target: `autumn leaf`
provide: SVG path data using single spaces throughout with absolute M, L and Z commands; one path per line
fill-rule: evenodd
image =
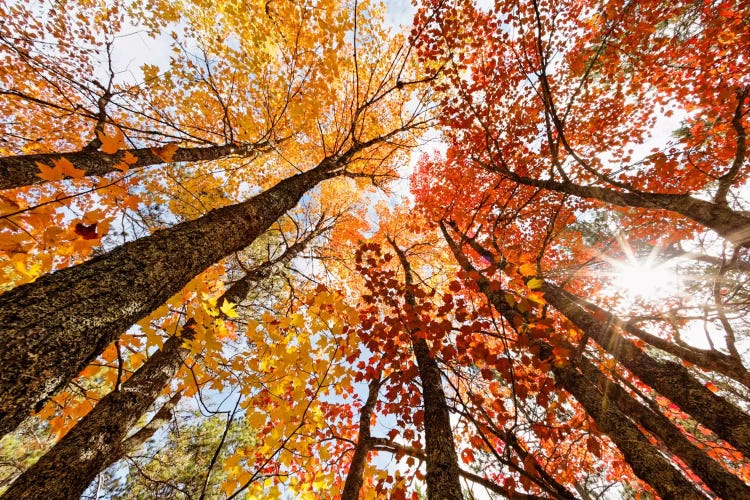
M 97 239 L 99 236 L 97 233 L 97 225 L 96 223 L 88 225 L 81 223 L 77 223 L 74 228 L 74 232 L 80 236 L 85 240 Z
M 542 287 L 544 283 L 543 279 L 537 278 L 533 278 L 527 281 L 527 288 L 531 290 L 536 290 Z
M 220 311 L 228 318 L 237 318 L 238 314 L 236 311 L 236 304 L 225 300 L 220 307 Z
M 85 171 L 80 169 L 75 168 L 73 164 L 68 160 L 64 158 L 53 159 L 54 167 L 50 167 L 47 165 L 39 162 L 35 162 L 41 171 L 36 176 L 48 181 L 55 181 L 64 179 L 65 177 L 80 178 L 85 175 Z
M 163 161 L 168 163 L 173 161 L 174 155 L 179 148 L 177 144 L 173 143 L 170 143 L 162 147 L 152 147 L 151 150 L 152 153 L 162 159 Z
M 123 133 L 118 128 L 113 136 L 107 135 L 100 131 L 97 131 L 97 134 L 102 144 L 100 147 L 101 151 L 108 154 L 113 154 L 117 153 L 120 149 L 125 147 L 125 142 Z

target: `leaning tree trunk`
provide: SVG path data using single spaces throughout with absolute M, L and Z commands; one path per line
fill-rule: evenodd
M 268 190 L 242 203 L 215 210 L 196 220 L 185 222 L 124 245 L 110 252 L 79 265 L 44 276 L 32 283 L 20 286 L 0 296 L 0 435 L 10 431 L 74 377 L 125 330 L 165 302 L 201 272 L 224 257 L 249 245 L 284 213 L 295 206 L 304 193 L 322 181 L 339 174 L 356 152 L 373 144 L 375 140 L 357 144 L 341 155 L 324 159 L 316 168 L 283 180 Z
M 118 390 L 109 393 L 50 450 L 13 482 L 2 498 L 10 500 L 64 500 L 79 498 L 88 486 L 117 453 L 127 432 L 149 408 L 180 367 L 186 350 L 181 347 L 183 339 L 179 337 L 172 337 Z
M 713 393 L 695 379 L 683 365 L 669 361 L 654 359 L 608 325 L 598 320 L 577 304 L 575 296 L 552 284 L 546 282 L 541 289 L 545 292 L 544 299 L 608 352 L 631 372 L 662 395 L 668 398 L 693 418 L 739 450 L 746 457 L 750 457 L 750 416 L 723 398 Z
M 687 194 L 671 194 L 636 191 L 618 191 L 604 187 L 580 185 L 569 181 L 562 182 L 549 179 L 540 179 L 521 176 L 499 166 L 482 165 L 488 170 L 501 174 L 518 183 L 589 199 L 595 199 L 614 206 L 631 207 L 672 211 L 715 231 L 723 237 L 739 246 L 750 247 L 750 217 L 745 213 L 731 209 L 726 204 L 703 200 Z
M 118 170 L 117 166 L 123 162 L 128 153 L 135 159 L 132 167 L 142 167 L 167 163 L 157 148 L 137 148 L 126 150 L 121 150 L 114 154 L 108 154 L 101 151 L 85 151 L 9 156 L 0 158 L 0 190 L 11 189 L 33 184 L 47 182 L 38 176 L 39 170 L 38 163 L 52 166 L 54 162 L 63 159 L 67 160 L 87 176 L 101 176 Z M 210 161 L 233 156 L 244 157 L 255 155 L 268 150 L 271 143 L 265 141 L 257 144 L 227 145 L 199 147 L 178 147 L 170 158 L 170 162 L 187 162 Z
M 459 479 L 460 473 L 448 408 L 442 384 L 441 372 L 436 361 L 429 353 L 429 347 L 425 339 L 418 337 L 411 331 L 412 345 L 419 372 L 422 389 L 424 416 L 426 467 L 427 497 L 431 500 L 453 500 L 463 498 Z M 412 308 L 415 306 L 415 298 L 412 290 L 413 282 L 411 268 L 405 254 L 394 242 L 390 241 L 404 270 L 406 290 L 405 299 L 408 306 Z
M 368 385 L 368 395 L 365 403 L 360 411 L 358 439 L 354 449 L 353 455 L 341 495 L 341 500 L 358 500 L 360 491 L 364 480 L 364 472 L 367 462 L 367 456 L 373 445 L 373 440 L 371 434 L 370 421 L 376 405 L 380 386 L 380 380 L 376 379 L 371 381 Z
M 731 499 L 750 498 L 750 487 L 710 457 L 706 452 L 695 445 L 678 429 L 674 423 L 662 414 L 647 407 L 637 401 L 618 384 L 612 382 L 589 360 L 582 358 L 578 366 L 585 377 L 610 401 L 614 402 L 620 411 L 628 416 L 661 441 L 666 449 L 679 458 L 714 492 L 724 498 Z
M 162 349 L 152 356 L 121 387 L 101 399 L 90 413 L 80 421 L 46 454 L 15 481 L 3 497 L 10 499 L 55 499 L 78 498 L 99 473 L 153 434 L 159 422 L 158 417 L 171 409 L 167 404 L 150 424 L 130 438 L 125 439 L 127 432 L 153 404 L 161 392 L 173 377 L 189 353 L 189 349 L 182 347 L 183 339 L 191 337 L 190 328 L 184 328 L 182 337 L 172 337 L 166 341 Z M 288 247 L 284 253 L 276 259 L 262 263 L 237 281 L 216 301 L 220 304 L 226 301 L 237 303 L 244 299 L 252 285 L 268 277 L 274 265 L 288 261 L 296 255 L 320 232 L 319 228 L 305 238 Z

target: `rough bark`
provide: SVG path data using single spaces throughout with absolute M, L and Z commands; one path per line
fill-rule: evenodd
M 436 360 L 429 354 L 429 347 L 425 339 L 418 336 L 416 332 L 411 332 L 413 350 L 421 380 L 424 415 L 426 470 L 427 495 L 429 500 L 453 500 L 463 498 L 459 479 L 460 473 L 448 408 L 442 384 L 441 372 Z M 406 255 L 392 240 L 391 243 L 404 270 L 406 290 L 405 297 L 407 305 L 413 308 L 415 304 L 415 298 L 411 290 L 413 283 L 411 269 Z
M 182 349 L 183 338 L 173 336 L 117 391 L 110 392 L 50 450 L 13 482 L 2 498 L 10 500 L 22 500 L 55 499 L 66 500 L 79 497 L 105 466 L 122 453 L 120 446 L 128 431 L 147 410 L 174 375 L 183 361 Z
M 166 163 L 152 148 L 136 148 L 127 150 L 122 150 L 114 154 L 108 154 L 101 151 L 88 151 L 10 156 L 0 158 L 0 190 L 11 189 L 33 184 L 47 182 L 36 175 L 40 171 L 36 162 L 52 166 L 54 160 L 66 159 L 72 163 L 76 168 L 84 171 L 86 176 L 101 176 L 117 170 L 116 165 L 122 162 L 127 151 L 136 158 L 137 162 L 131 166 L 138 168 Z M 245 157 L 254 155 L 269 149 L 270 143 L 262 142 L 257 144 L 241 145 L 230 145 L 178 148 L 175 152 L 170 163 L 208 161 L 234 156 Z
M 563 314 L 579 328 L 608 352 L 631 372 L 662 395 L 668 398 L 697 421 L 714 432 L 746 456 L 750 458 L 750 416 L 726 400 L 710 391 L 693 377 L 685 367 L 674 362 L 652 358 L 629 340 L 618 334 L 610 325 L 597 319 L 576 303 L 575 296 L 550 283 L 545 283 L 542 288 L 545 293 L 545 300 Z
M 196 220 L 185 222 L 124 245 L 82 264 L 41 277 L 35 282 L 18 287 L 0 296 L 0 435 L 10 431 L 74 377 L 123 331 L 161 305 L 207 267 L 250 244 L 282 215 L 295 206 L 304 193 L 321 181 L 339 174 L 354 154 L 370 144 L 362 143 L 339 156 L 326 158 L 316 168 L 286 179 L 264 192 L 242 203 L 215 210 Z
M 637 476 L 652 486 L 663 500 L 706 499 L 681 473 L 669 464 L 657 448 L 653 446 L 630 419 L 608 398 L 604 396 L 571 365 L 560 367 L 553 367 L 553 372 L 557 381 L 572 394 L 596 423 L 598 427 L 614 441 Z
M 370 422 L 377 400 L 380 384 L 380 380 L 374 380 L 369 383 L 368 390 L 368 397 L 360 412 L 359 425 L 359 434 L 341 496 L 341 500 L 358 500 L 360 491 L 363 483 L 364 472 L 367 462 L 367 456 L 373 445 L 371 435 Z
M 592 303 L 578 297 L 577 301 L 587 309 L 594 311 L 599 315 L 604 317 L 606 322 L 619 328 L 661 350 L 693 364 L 702 369 L 724 375 L 735 380 L 750 389 L 750 373 L 742 364 L 741 359 L 713 350 L 705 350 L 683 345 L 679 345 L 652 334 L 634 325 L 621 320 L 611 313 Z
M 62 482 L 70 486 L 63 492 L 84 491 L 99 472 L 141 446 L 166 422 L 171 418 L 171 411 L 179 400 L 180 394 L 176 395 L 161 408 L 150 422 L 129 438 L 124 438 L 131 427 L 153 404 L 160 393 L 173 377 L 190 351 L 181 346 L 184 338 L 190 338 L 190 329 L 184 328 L 182 337 L 171 337 L 164 345 L 162 349 L 149 359 L 118 391 L 114 391 L 99 401 L 93 410 L 83 419 L 35 465 L 16 480 L 21 482 L 17 489 L 14 482 L 9 491 L 29 491 L 24 498 L 47 498 L 49 487 L 43 483 Z M 283 254 L 274 260 L 264 262 L 248 272 L 222 295 L 216 302 L 228 301 L 237 303 L 243 300 L 251 286 L 268 277 L 274 265 L 288 261 L 300 252 L 321 231 L 321 227 L 287 248 Z M 110 419 L 117 424 L 109 423 Z
M 579 365 L 581 370 L 585 377 L 597 387 L 609 401 L 613 401 L 621 412 L 627 415 L 660 440 L 671 453 L 683 460 L 688 467 L 713 491 L 721 497 L 729 499 L 750 498 L 750 487 L 711 458 L 702 450 L 690 442 L 684 434 L 667 418 L 661 414 L 653 411 L 635 400 L 621 387 L 616 383 L 610 382 L 599 369 L 583 357 Z
M 152 418 L 150 421 L 131 436 L 122 441 L 119 446 L 108 459 L 102 467 L 103 471 L 116 462 L 127 456 L 135 453 L 160 429 L 173 418 L 173 410 L 182 397 L 182 393 L 175 393 L 173 397 L 164 404 Z

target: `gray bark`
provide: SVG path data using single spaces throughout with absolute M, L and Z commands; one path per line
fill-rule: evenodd
M 295 206 L 303 194 L 323 180 L 339 175 L 355 153 L 370 145 L 371 141 L 359 144 L 340 156 L 326 158 L 314 169 L 286 179 L 264 192 L 244 202 L 215 210 L 196 220 L 185 222 L 124 245 L 82 264 L 46 275 L 32 283 L 20 286 L 0 296 L 0 429 L 0 435 L 10 431 L 74 377 L 125 330 L 161 305 L 207 267 L 250 244 L 282 215 Z

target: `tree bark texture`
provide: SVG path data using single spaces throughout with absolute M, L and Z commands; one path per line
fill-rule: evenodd
M 602 394 L 571 365 L 560 367 L 553 367 L 553 372 L 557 381 L 582 405 L 600 429 L 610 437 L 620 450 L 636 475 L 654 488 L 663 500 L 703 499 L 708 498 L 699 492 L 679 471 L 672 467 L 662 454 L 649 441 L 630 420 L 611 400 Z
M 413 350 L 421 380 L 424 414 L 427 496 L 429 500 L 454 500 L 463 498 L 459 479 L 460 473 L 448 408 L 442 384 L 441 372 L 436 360 L 429 354 L 429 347 L 425 339 L 418 336 L 411 332 Z M 413 283 L 411 268 L 405 253 L 391 239 L 390 244 L 394 249 L 404 270 L 406 291 L 405 298 L 407 305 L 413 308 L 415 304 L 415 298 L 412 291 Z
M 0 157 L 0 190 L 11 189 L 33 184 L 48 182 L 37 176 L 39 169 L 37 162 L 53 167 L 55 160 L 65 159 L 71 162 L 76 168 L 84 171 L 86 176 L 100 176 L 119 170 L 115 167 L 122 162 L 127 152 L 138 160 L 131 167 L 136 168 L 168 163 L 151 148 L 135 148 L 137 149 L 121 150 L 114 154 L 110 154 L 99 151 L 81 151 L 65 153 L 54 153 Z M 210 161 L 233 156 L 246 157 L 268 150 L 270 145 L 267 141 L 258 144 L 242 145 L 230 145 L 177 148 L 170 163 L 185 162 Z
M 687 466 L 714 492 L 723 498 L 731 499 L 750 498 L 750 487 L 710 457 L 702 450 L 689 441 L 687 437 L 666 417 L 660 413 L 653 411 L 637 401 L 615 382 L 611 382 L 593 363 L 583 358 L 579 364 L 580 369 L 588 381 L 592 382 L 607 400 L 614 402 L 619 410 L 660 440 L 665 448 L 684 461 Z
M 584 198 L 598 200 L 615 206 L 644 208 L 670 211 L 681 215 L 715 231 L 725 238 L 740 246 L 750 247 L 750 217 L 743 213 L 731 209 L 725 204 L 702 200 L 686 194 L 675 194 L 632 191 L 619 191 L 604 187 L 579 185 L 569 181 L 563 182 L 547 179 L 537 179 L 518 175 L 502 167 L 483 165 L 486 169 L 503 175 L 518 183 Z
M 354 152 L 350 150 L 343 156 L 323 160 L 316 168 L 283 180 L 268 190 L 242 203 L 215 210 L 196 220 L 185 222 L 124 245 L 82 264 L 46 275 L 32 283 L 20 286 L 0 296 L 0 435 L 12 430 L 25 418 L 43 405 L 46 400 L 74 377 L 125 330 L 165 302 L 203 270 L 227 256 L 246 247 L 286 212 L 295 206 L 304 193 L 322 181 L 338 174 Z
M 48 483 L 61 482 L 69 486 L 64 490 L 62 498 L 69 494 L 79 496 L 102 470 L 138 448 L 153 435 L 160 426 L 171 418 L 171 410 L 180 398 L 178 394 L 164 405 L 149 423 L 129 438 L 124 439 L 130 429 L 153 404 L 160 393 L 174 376 L 190 351 L 181 345 L 190 334 L 189 329 L 184 329 L 183 337 L 171 337 L 157 353 L 148 359 L 122 387 L 119 391 L 114 391 L 100 400 L 92 411 L 73 427 L 71 431 L 34 465 L 19 477 L 8 492 L 14 495 L 23 491 L 28 492 L 19 498 L 57 498 L 50 496 Z M 227 301 L 238 303 L 244 299 L 252 285 L 268 277 L 275 265 L 281 262 L 287 262 L 301 251 L 319 233 L 313 232 L 305 238 L 288 247 L 286 251 L 276 259 L 258 265 L 225 291 L 216 303 Z M 7 496 L 10 500 L 16 496 Z
M 668 398 L 697 421 L 714 432 L 737 449 L 746 457 L 750 457 L 750 416 L 729 402 L 709 390 L 692 376 L 686 368 L 681 365 L 670 361 L 654 359 L 608 325 L 598 320 L 577 304 L 575 296 L 550 283 L 545 283 L 542 289 L 545 293 L 545 300 L 563 314 L 579 328 L 608 352 L 631 372 L 662 395 Z
M 674 468 L 650 442 L 624 412 L 620 411 L 617 406 L 590 381 L 571 364 L 560 367 L 553 367 L 553 373 L 558 383 L 578 401 L 597 425 L 618 447 L 633 471 L 639 478 L 650 485 L 664 498 L 681 499 L 704 498 L 682 474 Z M 515 328 L 532 321 L 506 301 L 504 293 L 491 289 L 489 279 L 480 275 L 477 284 L 480 290 L 501 316 Z M 457 245 L 448 234 L 446 228 L 442 225 L 441 230 L 454 255 L 463 269 L 469 272 L 476 271 Z M 545 342 L 536 340 L 542 355 L 552 352 L 552 347 Z
M 377 401 L 380 384 L 380 380 L 372 380 L 368 386 L 368 395 L 365 403 L 360 411 L 359 426 L 359 434 L 341 496 L 341 500 L 358 500 L 360 491 L 363 483 L 364 471 L 367 464 L 367 456 L 373 445 L 370 426 L 370 421 Z
M 172 337 L 143 366 L 116 391 L 109 393 L 50 450 L 13 482 L 2 498 L 10 500 L 66 500 L 79 498 L 104 467 L 122 456 L 121 445 L 128 431 L 149 408 L 180 367 L 186 351 L 182 346 L 183 338 Z

